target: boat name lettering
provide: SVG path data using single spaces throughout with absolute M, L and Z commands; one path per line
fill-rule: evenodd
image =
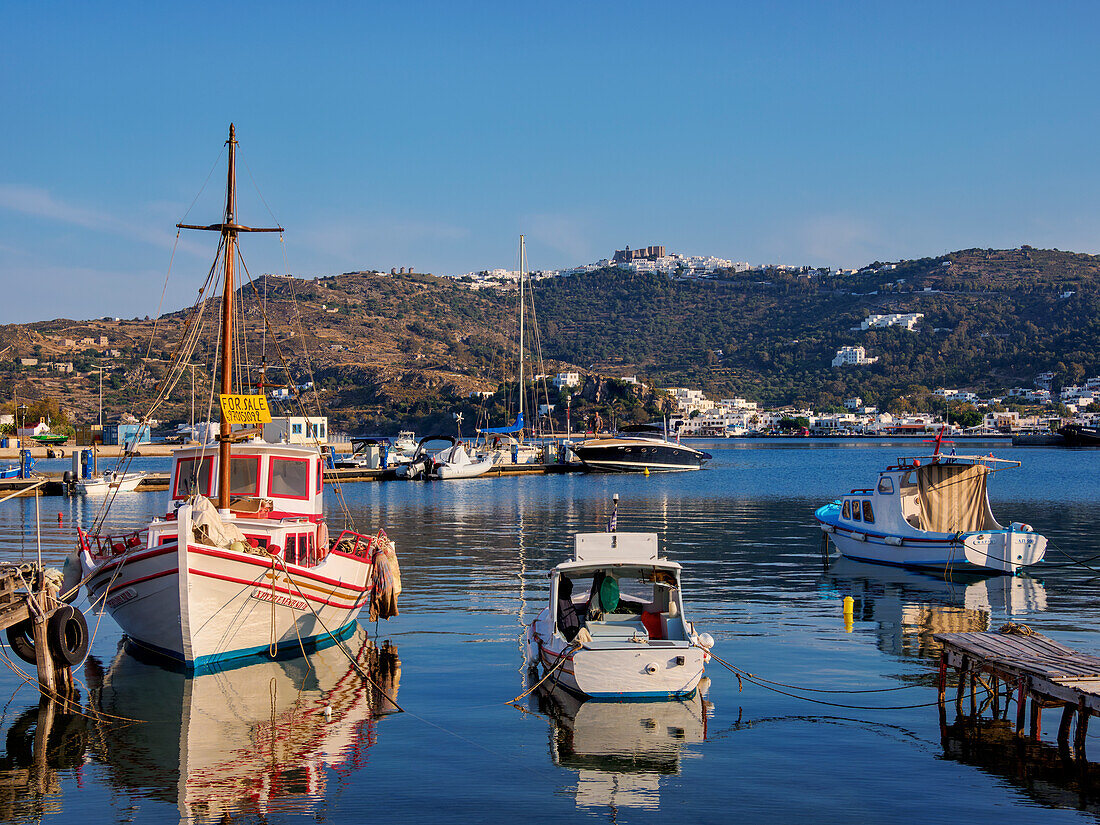
M 307 609 L 307 604 L 303 601 L 285 595 L 277 594 L 267 590 L 257 588 L 252 591 L 251 597 L 258 600 L 268 602 L 273 602 L 277 605 L 303 611 Z
M 135 598 L 137 594 L 135 588 L 129 587 L 106 600 L 106 606 L 112 609 L 116 608 Z

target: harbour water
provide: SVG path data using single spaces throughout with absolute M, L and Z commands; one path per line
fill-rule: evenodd
M 399 618 L 363 627 L 346 645 L 376 684 L 366 685 L 341 651 L 330 648 L 310 661 L 266 662 L 192 680 L 119 651 L 120 632 L 109 617 L 89 617 L 95 635 L 91 657 L 80 673 L 82 698 L 109 716 L 95 721 L 76 713 L 55 721 L 44 761 L 34 755 L 38 694 L 7 667 L 0 669 L 0 818 L 15 822 L 141 821 L 356 822 L 378 816 L 401 822 L 556 820 L 651 822 L 658 816 L 689 822 L 818 822 L 1095 821 L 1100 802 L 1078 787 L 1073 771 L 1040 780 L 1021 762 L 941 739 L 934 684 L 937 631 L 996 628 L 1011 619 L 1090 653 L 1100 651 L 1100 489 L 1095 452 L 968 443 L 959 449 L 1021 459 L 1024 468 L 998 473 L 989 484 L 994 512 L 1002 523 L 1025 520 L 1051 540 L 1046 561 L 1028 577 L 953 582 L 895 569 L 823 560 L 813 509 L 844 491 L 871 484 L 878 470 L 919 445 L 800 440 L 706 443 L 714 459 L 705 472 L 643 476 L 565 475 L 425 483 L 346 484 L 342 494 L 359 528 L 384 527 L 397 544 L 404 584 Z M 620 496 L 618 529 L 658 532 L 668 555 L 684 564 L 688 617 L 716 638 L 716 653 L 745 670 L 776 683 L 769 691 L 711 665 L 706 694 L 693 702 L 598 704 L 534 695 L 517 708 L 506 703 L 527 687 L 520 633 L 546 600 L 546 572 L 569 552 L 574 531 L 603 529 L 616 491 Z M 91 525 L 94 501 L 42 498 L 42 558 L 58 566 L 71 545 L 74 524 Z M 33 499 L 0 505 L 0 553 L 5 561 L 36 558 Z M 168 506 L 167 492 L 119 497 L 109 524 L 134 529 Z M 855 598 L 854 620 L 846 627 L 841 599 Z M 339 502 L 329 489 L 330 524 L 339 527 Z M 1100 731 L 1094 727 L 1087 746 L 1100 758 Z

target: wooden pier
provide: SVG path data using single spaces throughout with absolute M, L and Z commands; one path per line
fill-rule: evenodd
M 942 727 L 946 725 L 947 670 L 952 667 L 959 673 L 955 701 L 957 716 L 964 717 L 963 704 L 969 693 L 969 717 L 977 716 L 989 706 L 994 718 L 1007 717 L 1010 701 L 1016 701 L 1015 736 L 1022 739 L 1030 723 L 1030 738 L 1040 738 L 1043 709 L 1061 708 L 1057 737 L 1058 747 L 1068 755 L 1071 729 L 1073 733 L 1073 756 L 1084 762 L 1086 735 L 1091 714 L 1100 714 L 1100 657 L 1077 652 L 1023 626 L 1006 625 L 1007 632 L 980 632 L 936 634 L 933 638 L 943 645 L 939 670 L 939 701 Z M 977 697 L 980 683 L 985 694 L 980 705 Z
M 9 565 L 0 568 L 0 630 L 6 634 L 9 647 L 17 657 L 37 667 L 37 677 L 41 693 L 48 699 L 64 698 L 72 694 L 73 686 L 71 666 L 86 655 L 89 640 L 86 623 L 79 611 L 61 602 L 58 597 L 59 582 L 55 581 L 37 564 L 28 563 L 17 566 Z

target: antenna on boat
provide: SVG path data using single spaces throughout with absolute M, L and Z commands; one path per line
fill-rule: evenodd
M 607 527 L 607 532 L 611 533 L 617 531 L 617 510 L 619 499 L 619 494 L 615 493 L 613 496 L 613 511 L 611 516 L 609 519 Z
M 236 150 L 235 127 L 231 122 L 229 132 L 226 204 L 222 223 L 207 226 L 178 224 L 176 228 L 210 231 L 217 231 L 222 235 L 224 252 L 224 280 L 222 302 L 222 322 L 221 395 L 232 395 L 233 351 L 233 328 L 234 268 L 236 256 L 237 236 L 239 232 L 283 232 L 282 227 L 266 228 L 256 228 L 239 225 L 236 220 L 236 200 L 235 167 Z M 219 448 L 218 509 L 229 509 L 230 487 L 230 453 L 231 431 L 230 423 L 223 412 L 220 423 Z

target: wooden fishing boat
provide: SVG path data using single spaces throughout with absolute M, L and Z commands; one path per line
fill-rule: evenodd
M 706 633 L 699 634 L 684 615 L 679 564 L 659 556 L 656 533 L 613 532 L 576 534 L 573 558 L 556 566 L 550 574 L 549 603 L 525 630 L 529 659 L 541 665 L 544 677 L 581 696 L 602 699 L 669 699 L 692 696 L 698 687 L 714 640 Z
M 346 529 L 331 540 L 323 512 L 323 465 L 319 445 L 270 444 L 258 438 L 257 430 L 233 430 L 233 424 L 270 422 L 263 396 L 234 394 L 235 311 L 234 276 L 238 232 L 282 230 L 254 229 L 238 224 L 236 217 L 234 128 L 229 135 L 227 200 L 223 222 L 209 226 L 178 226 L 219 231 L 223 286 L 220 349 L 222 414 L 217 446 L 202 444 L 175 451 L 170 482 L 172 509 L 142 530 L 122 534 L 105 532 L 102 519 L 91 535 L 81 534 L 80 556 L 91 604 L 104 607 L 135 644 L 183 663 L 189 669 L 200 669 L 225 660 L 288 648 L 307 649 L 350 634 L 359 612 L 373 596 L 372 611 L 394 614 L 400 585 L 393 545 L 382 532 L 372 536 Z

